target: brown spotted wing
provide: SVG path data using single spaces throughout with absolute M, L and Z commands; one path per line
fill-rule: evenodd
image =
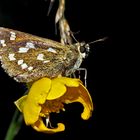
M 2 66 L 7 73 L 17 81 L 20 82 L 26 82 L 24 83 L 32 82 L 39 79 L 43 77 L 47 77 L 52 78 L 59 76 L 57 75 L 62 75 L 66 76 L 72 73 L 75 69 L 79 68 L 80 65 L 84 57 L 83 53 L 80 52 L 80 43 L 76 43 L 75 45 L 63 45 L 60 43 L 52 40 L 39 37 L 29 34 L 14 30 L 0 27 L 0 59 Z

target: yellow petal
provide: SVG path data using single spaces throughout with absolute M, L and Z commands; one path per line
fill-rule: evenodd
M 14 103 L 21 113 L 23 110 L 23 108 L 26 101 L 27 95 L 25 95 L 23 96 L 16 101 Z
M 51 80 L 52 79 L 47 78 L 43 78 L 33 83 L 33 85 L 32 85 L 28 95 L 28 100 L 30 100 L 31 98 L 32 102 L 35 102 L 39 104 L 43 104 L 45 101 L 48 93 L 51 87 L 51 83 L 52 85 Z
M 27 97 L 26 102 L 24 105 L 23 109 L 24 119 L 26 124 L 29 125 L 33 124 L 38 120 L 40 111 L 41 111 L 41 106 L 39 105 L 45 103 L 47 95 L 50 89 L 51 85 L 51 80 L 47 78 L 43 78 L 39 80 L 34 83 L 33 84 L 29 92 Z
M 64 84 L 59 82 L 56 80 L 52 80 L 52 86 L 50 92 L 48 94 L 46 99 L 48 100 L 52 100 L 58 98 L 63 95 L 64 95 L 65 91 L 66 93 L 66 88 Z
M 52 86 L 50 91 L 46 99 L 49 100 L 57 99 L 58 98 L 64 95 L 66 91 L 66 86 L 71 87 L 78 87 L 80 82 L 80 80 L 75 78 L 60 77 L 52 79 Z
M 61 132 L 65 130 L 65 128 L 64 124 L 60 123 L 57 124 L 58 127 L 56 128 L 47 128 L 43 122 L 41 118 L 36 122 L 36 123 L 31 126 L 37 131 L 40 132 L 48 133 L 52 133 Z

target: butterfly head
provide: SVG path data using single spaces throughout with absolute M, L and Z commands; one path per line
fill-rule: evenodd
M 82 43 L 77 43 L 75 44 L 77 47 L 80 54 L 82 58 L 86 58 L 88 55 L 90 51 L 90 47 L 89 44 L 84 43 L 86 42 L 80 42 Z

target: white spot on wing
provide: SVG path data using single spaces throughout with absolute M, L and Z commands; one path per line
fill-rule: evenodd
M 29 66 L 28 69 L 30 71 L 34 68 L 31 66 Z
M 10 34 L 11 34 L 10 39 L 11 40 L 15 40 L 16 38 L 16 33 L 11 31 Z
M 5 43 L 5 40 L 0 40 L 0 43 L 3 44 Z
M 16 35 L 16 33 L 12 31 L 10 33 L 14 35 Z
M 27 48 L 35 48 L 34 44 L 30 42 L 27 42 L 26 45 Z
M 6 40 L 0 40 L 0 45 L 1 43 L 4 48 L 6 46 L 5 41 Z
M 47 50 L 48 52 L 57 53 L 55 52 L 57 51 L 52 48 L 48 48 Z
M 11 35 L 10 40 L 15 40 L 16 38 L 16 36 L 12 36 Z
M 18 52 L 21 53 L 26 53 L 29 49 L 30 48 L 20 47 Z
M 47 60 L 43 61 L 43 63 L 47 63 L 51 61 L 50 60 Z
M 18 65 L 24 64 L 23 63 L 23 59 L 19 60 L 18 61 Z
M 29 66 L 25 63 L 23 63 L 22 65 L 21 63 L 21 68 L 24 69 L 25 69 Z
M 44 61 L 42 60 L 44 60 L 43 56 L 44 58 L 44 54 L 38 54 L 37 59 L 38 60 Z
M 9 54 L 8 59 L 9 57 L 10 61 L 13 61 L 17 59 L 14 57 L 16 55 L 13 53 L 11 54 Z

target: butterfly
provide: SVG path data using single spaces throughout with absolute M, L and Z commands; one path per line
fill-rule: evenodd
M 58 76 L 60 75 L 65 76 L 69 76 L 77 70 L 80 66 L 84 58 L 88 55 L 89 51 L 89 45 L 83 42 L 68 45 L 64 45 L 58 42 L 49 39 L 43 38 L 26 33 L 11 29 L 0 27 L 0 59 L 2 66 L 2 67 L 8 75 L 12 77 L 18 82 L 28 83 L 31 82 L 35 81 L 43 77 L 53 78 Z

